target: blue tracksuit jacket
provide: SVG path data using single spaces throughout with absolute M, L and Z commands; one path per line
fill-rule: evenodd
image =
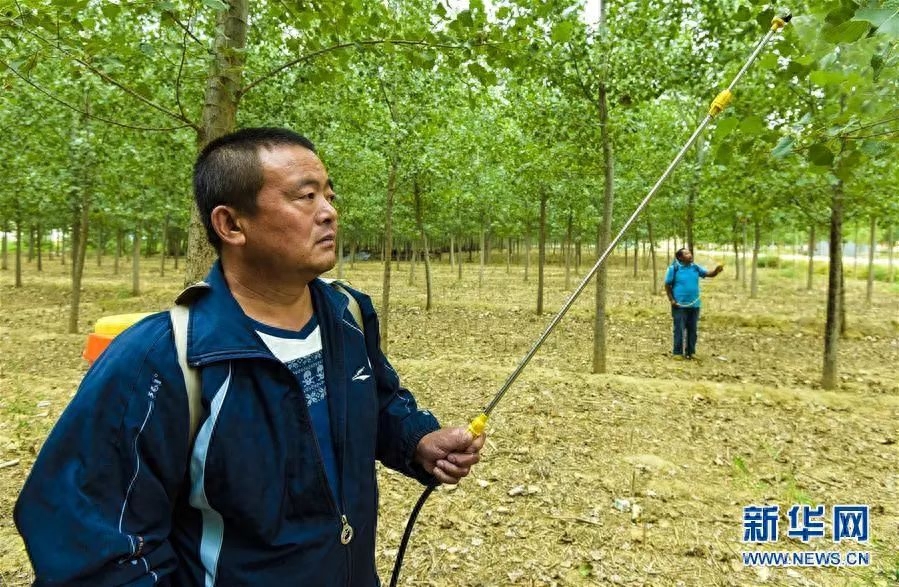
M 269 352 L 228 290 L 218 262 L 207 277 L 209 287 L 194 291 L 188 330 L 188 362 L 202 373 L 202 412 L 200 425 L 191 450 L 185 384 L 178 364 L 168 312 L 154 314 L 119 335 L 87 373 L 79 389 L 45 443 L 16 504 L 14 520 L 25 541 L 37 578 L 35 585 L 106 586 L 334 586 L 372 587 L 378 584 L 374 561 L 377 506 L 375 459 L 426 484 L 434 480 L 412 461 L 419 439 L 440 426 L 430 413 L 419 409 L 380 350 L 377 318 L 369 297 L 352 289 L 363 313 L 364 336 L 347 309 L 347 298 L 319 280 L 310 284 L 321 333 L 332 434 L 343 489 L 336 501 L 330 489 L 302 392 L 293 374 Z M 355 532 L 346 545 L 340 539 L 345 520 Z

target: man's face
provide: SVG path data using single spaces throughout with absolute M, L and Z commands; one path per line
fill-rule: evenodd
M 681 262 L 684 264 L 689 264 L 693 262 L 693 256 L 691 251 L 684 249 L 681 253 Z
M 296 145 L 285 145 L 270 149 L 260 149 L 259 156 L 265 181 L 257 196 L 257 213 L 243 218 L 243 230 L 246 240 L 244 247 L 245 258 L 257 268 L 263 267 L 278 272 L 272 277 L 287 278 L 294 272 L 309 280 L 333 268 L 336 262 L 337 213 L 333 205 L 334 195 L 326 168 L 312 151 Z

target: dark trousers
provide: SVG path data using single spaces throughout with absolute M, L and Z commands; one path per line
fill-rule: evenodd
M 672 306 L 673 330 L 673 354 L 691 356 L 695 354 L 695 350 L 697 338 L 697 331 L 700 309 L 696 307 L 680 307 Z

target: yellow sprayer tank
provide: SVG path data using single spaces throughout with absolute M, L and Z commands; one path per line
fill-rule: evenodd
M 101 317 L 95 324 L 93 332 L 88 334 L 85 348 L 82 355 L 91 365 L 106 348 L 114 337 L 135 323 L 150 315 L 150 313 L 130 313 Z

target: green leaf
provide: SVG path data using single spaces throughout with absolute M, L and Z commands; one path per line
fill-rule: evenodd
M 767 53 L 759 59 L 758 63 L 760 68 L 765 69 L 774 69 L 778 67 L 778 58 L 776 54 L 771 53 Z
M 783 158 L 790 154 L 795 143 L 795 138 L 791 136 L 786 136 L 781 138 L 777 145 L 776 145 L 772 151 L 772 155 L 776 158 Z
M 209 8 L 217 12 L 220 12 L 228 10 L 229 6 L 221 0 L 202 0 L 203 4 Z
M 570 40 L 572 36 L 574 25 L 569 21 L 563 21 L 554 26 L 551 33 L 551 38 L 554 43 L 564 43 Z
M 477 62 L 473 62 L 468 65 L 468 71 L 484 85 L 492 85 L 496 83 L 497 77 L 494 72 L 485 68 Z
M 750 20 L 752 15 L 748 7 L 744 6 L 741 6 L 734 17 L 733 17 L 735 21 L 740 22 L 745 22 Z
M 812 72 L 809 77 L 814 84 L 821 86 L 834 85 L 842 83 L 845 79 L 845 75 L 839 72 L 825 71 L 818 70 Z
M 758 135 L 765 131 L 766 127 L 765 123 L 761 117 L 754 115 L 750 115 L 742 120 L 740 123 L 740 128 L 741 132 L 751 135 Z
M 859 150 L 870 157 L 877 158 L 889 153 L 890 149 L 890 145 L 884 141 L 880 141 L 871 139 L 866 139 L 860 145 Z
M 824 144 L 818 143 L 813 145 L 809 148 L 807 157 L 810 162 L 815 165 L 825 167 L 831 167 L 834 160 L 834 153 Z
M 852 20 L 859 21 L 866 21 L 874 26 L 879 27 L 889 20 L 896 18 L 899 11 L 891 9 L 871 8 L 865 8 L 857 10 Z
M 121 8 L 118 4 L 114 4 L 110 2 L 104 2 L 101 7 L 102 14 L 111 20 L 115 19 L 120 15 Z
M 739 120 L 734 117 L 727 117 L 719 120 L 716 126 L 714 134 L 714 140 L 716 143 L 725 139 L 739 124 Z
M 848 21 L 834 27 L 826 28 L 822 33 L 822 38 L 826 41 L 835 44 L 855 42 L 867 33 L 870 28 L 870 24 L 866 21 Z
M 715 155 L 715 163 L 717 164 L 726 166 L 732 161 L 733 157 L 733 151 L 730 143 L 722 143 L 717 149 Z
M 852 179 L 853 172 L 861 161 L 861 154 L 857 151 L 853 150 L 841 157 L 834 172 L 836 176 L 845 181 Z
M 872 8 L 861 9 L 856 12 L 853 20 L 867 21 L 877 28 L 877 34 L 883 34 L 895 38 L 899 37 L 899 10 L 891 8 L 882 9 Z

